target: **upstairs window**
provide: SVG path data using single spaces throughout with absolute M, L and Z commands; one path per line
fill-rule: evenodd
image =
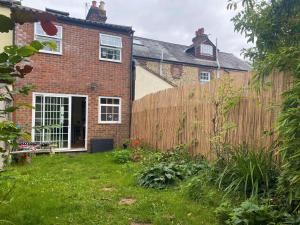
M 104 123 L 108 124 L 115 123 L 121 123 L 121 98 L 115 97 L 99 97 L 99 123 Z
M 56 43 L 56 49 L 54 50 L 48 47 L 44 47 L 40 52 L 48 53 L 53 54 L 62 54 L 62 27 L 60 26 L 56 26 L 58 31 L 56 35 L 54 36 L 50 36 L 45 33 L 40 24 L 41 23 L 35 23 L 34 30 L 34 39 L 38 41 L 43 42 L 52 41 Z
M 211 79 L 210 73 L 208 72 L 201 72 L 199 76 L 199 80 L 201 83 L 205 83 L 210 81 Z
M 210 45 L 205 44 L 201 44 L 201 55 L 213 56 L 213 47 Z
M 122 54 L 122 39 L 121 37 L 103 34 L 100 34 L 100 60 L 110 61 L 117 62 L 121 62 Z

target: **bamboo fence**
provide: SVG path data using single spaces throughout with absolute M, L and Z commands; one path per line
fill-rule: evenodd
M 210 159 L 214 157 L 211 148 L 211 137 L 213 125 L 212 121 L 216 111 L 212 102 L 213 97 L 222 83 L 222 79 L 217 79 L 206 84 L 200 84 L 189 86 L 183 86 L 165 90 L 147 96 L 134 102 L 133 104 L 131 134 L 132 138 L 142 140 L 154 148 L 164 151 L 168 150 L 179 144 L 190 143 L 194 143 L 190 149 L 191 154 L 200 154 Z M 227 75 L 232 78 L 232 86 L 236 89 L 242 90 L 241 100 L 231 111 L 229 115 L 229 120 L 235 124 L 235 127 L 228 132 L 228 137 L 229 143 L 234 145 L 245 143 L 255 148 L 270 146 L 276 137 L 273 135 L 267 135 L 269 131 L 273 131 L 276 123 L 276 118 L 280 109 L 281 93 L 288 88 L 291 82 L 287 77 L 282 74 L 274 74 L 270 76 L 269 83 L 265 89 L 258 94 L 258 93 L 250 88 L 250 84 L 251 74 L 245 75 L 235 73 Z

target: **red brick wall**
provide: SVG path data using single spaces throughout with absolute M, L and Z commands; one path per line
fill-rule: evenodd
M 91 138 L 114 138 L 116 144 L 121 144 L 122 140 L 129 137 L 130 109 L 130 82 L 131 50 L 131 37 L 128 35 L 103 31 L 99 29 L 85 28 L 76 25 L 57 23 L 63 27 L 63 55 L 55 55 L 43 53 L 39 53 L 31 58 L 34 67 L 34 71 L 18 82 L 17 86 L 31 83 L 36 85 L 34 92 L 74 94 L 88 95 L 88 144 Z M 98 96 L 113 96 L 122 98 L 122 124 L 106 125 L 98 124 Z M 106 33 L 122 37 L 123 44 L 122 55 L 122 63 L 118 63 L 103 61 L 99 61 L 99 33 Z M 26 44 L 33 40 L 34 34 L 34 24 L 25 24 L 16 28 L 16 44 Z M 28 109 L 18 110 L 15 116 L 16 122 L 23 126 L 27 124 L 31 127 L 32 115 L 32 110 Z M 16 102 L 23 102 L 32 103 L 32 94 L 26 97 L 17 97 Z M 90 83 L 96 83 L 97 87 L 94 91 L 90 87 Z

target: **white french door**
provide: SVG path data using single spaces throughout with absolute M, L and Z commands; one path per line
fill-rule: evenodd
M 34 94 L 33 97 L 34 104 L 33 127 L 33 141 L 40 143 L 50 143 L 55 146 L 55 148 L 63 150 L 66 149 L 70 149 L 71 120 L 71 96 L 68 96 L 56 94 Z

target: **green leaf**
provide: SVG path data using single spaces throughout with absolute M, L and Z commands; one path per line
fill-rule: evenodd
M 5 63 L 8 59 L 8 55 L 4 52 L 0 54 L 0 63 Z
M 23 57 L 27 57 L 32 56 L 35 52 L 36 54 L 37 50 L 31 46 L 24 46 L 22 47 L 17 50 L 17 54 Z
M 47 47 L 51 48 L 51 50 L 56 50 L 57 49 L 57 45 L 56 42 L 52 41 L 47 41 L 49 42 L 43 42 L 42 44 Z
M 0 14 L 0 32 L 3 33 L 5 32 L 6 33 L 13 29 L 15 25 L 13 21 L 10 18 Z
M 12 64 L 16 64 L 22 61 L 23 58 L 19 55 L 14 55 L 10 57 L 9 60 Z
M 34 48 L 38 51 L 44 48 L 44 46 L 41 42 L 34 40 L 36 41 L 32 41 L 30 45 L 30 46 Z
M 5 83 L 10 84 L 14 83 L 16 79 L 12 76 L 10 74 L 4 73 L 5 74 L 0 74 L 0 82 L 4 82 Z
M 14 55 L 17 53 L 18 47 L 16 45 L 13 45 L 9 46 L 5 46 L 4 48 L 4 52 L 9 54 L 10 55 Z

